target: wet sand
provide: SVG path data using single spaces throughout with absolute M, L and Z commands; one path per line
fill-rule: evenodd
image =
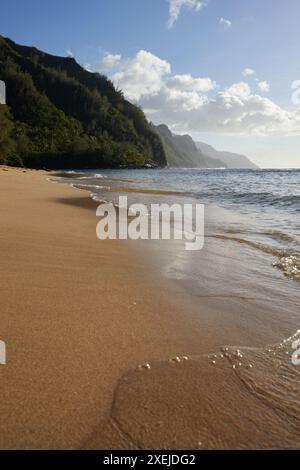
M 159 448 L 299 448 L 299 369 L 290 363 L 291 345 L 269 362 L 269 349 L 254 347 L 249 354 L 241 348 L 243 360 L 238 357 L 237 369 L 233 367 L 238 348 L 221 350 L 226 334 L 218 330 L 210 319 L 228 313 L 227 320 L 232 313 L 223 299 L 212 302 L 202 297 L 195 301 L 175 286 L 159 278 L 155 268 L 146 263 L 131 243 L 116 241 L 99 242 L 95 236 L 96 222 L 93 202 L 83 193 L 69 187 L 48 183 L 48 173 L 0 168 L 0 240 L 1 244 L 0 325 L 0 340 L 5 341 L 7 349 L 7 364 L 0 367 L 0 449 L 67 449 L 90 448 L 94 449 Z M 240 335 L 234 330 L 229 340 L 237 339 Z
M 135 448 L 183 450 L 191 448 L 200 450 L 265 449 L 298 449 L 300 441 L 299 414 L 299 384 L 300 374 L 290 362 L 290 344 L 277 344 L 265 349 L 247 348 L 224 348 L 217 354 L 194 357 L 180 357 L 166 363 L 154 363 L 151 369 L 146 371 L 132 371 L 125 375 L 118 384 L 112 409 L 110 422 L 104 426 L 108 436 L 112 435 L 117 439 L 118 431 L 128 438 L 128 444 Z

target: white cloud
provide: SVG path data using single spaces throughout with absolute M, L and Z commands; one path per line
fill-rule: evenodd
M 167 0 L 169 4 L 169 13 L 168 28 L 172 28 L 177 21 L 183 7 L 187 7 L 188 8 L 196 11 L 200 11 L 201 9 L 207 5 L 207 0 Z
M 184 74 L 180 75 L 175 75 L 169 79 L 168 78 L 167 85 L 170 88 L 174 88 L 178 90 L 191 91 L 203 92 L 207 92 L 213 90 L 216 86 L 216 82 L 211 80 L 210 78 L 195 78 L 188 74 Z
M 93 72 L 93 69 L 91 64 L 87 63 L 85 64 L 83 64 L 83 68 L 89 72 Z
M 248 96 L 251 94 L 251 90 L 249 85 L 247 83 L 243 82 L 239 82 L 239 83 L 234 84 L 227 88 L 224 93 L 230 96 L 243 98 Z
M 73 53 L 70 49 L 66 49 L 65 52 L 69 58 L 74 58 L 74 54 Z
M 260 91 L 265 92 L 269 92 L 270 90 L 270 84 L 266 81 L 260 81 L 258 84 L 258 86 L 260 90 Z
M 163 83 L 163 77 L 171 72 L 171 68 L 170 64 L 149 52 L 142 50 L 131 60 L 127 61 L 123 69 L 115 73 L 112 77 L 113 81 L 119 88 L 123 89 L 128 99 L 135 100 L 139 100 L 145 96 L 152 96 L 159 92 Z
M 107 53 L 97 65 L 96 67 L 98 71 L 107 71 L 115 68 L 120 64 L 121 60 L 121 55 L 117 54 L 116 55 L 108 53 Z
M 143 107 L 151 120 L 156 123 L 166 123 L 177 133 L 209 132 L 223 134 L 258 135 L 269 135 L 276 134 L 285 135 L 300 134 L 300 110 L 295 112 L 285 111 L 270 100 L 254 94 L 235 94 L 229 89 L 217 93 L 214 98 L 209 98 L 204 95 L 187 93 L 184 97 L 181 93 L 170 96 L 170 90 L 164 87 L 159 94 L 152 98 L 145 97 L 139 104 Z
M 190 112 L 199 109 L 204 103 L 206 99 L 205 97 L 195 91 L 185 91 L 164 87 L 161 91 L 159 95 L 157 95 L 158 100 L 162 98 L 166 105 L 172 113 L 185 112 Z
M 110 77 L 118 87 L 122 89 L 126 98 L 140 105 L 154 123 L 165 123 L 171 127 L 174 132 L 183 133 L 209 132 L 222 134 L 259 135 L 300 135 L 300 108 L 295 111 L 288 111 L 282 108 L 269 99 L 253 92 L 248 83 L 243 81 L 229 85 L 222 90 L 218 89 L 215 81 L 210 78 L 193 77 L 191 74 L 172 75 L 170 63 L 142 49 L 134 58 L 120 62 L 116 71 L 112 71 Z M 267 90 L 264 83 L 263 88 Z
M 232 26 L 232 22 L 228 19 L 226 19 L 222 17 L 221 17 L 219 21 L 219 23 L 225 28 L 223 29 L 228 29 Z
M 256 75 L 255 69 L 254 71 L 252 68 L 245 68 L 242 73 L 242 74 L 244 77 L 248 77 Z

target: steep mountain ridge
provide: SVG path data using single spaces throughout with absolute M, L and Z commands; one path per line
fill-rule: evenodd
M 224 164 L 219 159 L 215 159 L 205 155 L 197 147 L 192 138 L 188 135 L 177 135 L 172 133 L 166 125 L 163 124 L 155 127 L 162 140 L 167 158 L 168 166 L 176 168 L 209 168 L 224 167 Z
M 142 110 L 125 100 L 121 91 L 116 90 L 112 82 L 102 75 L 89 72 L 80 66 L 74 59 L 54 56 L 32 47 L 19 45 L 8 39 L 0 36 L 0 78 L 6 82 L 7 102 L 14 127 L 13 136 L 16 146 L 11 159 L 28 166 L 39 167 L 43 166 L 61 168 L 89 168 L 114 166 L 142 166 L 147 163 L 158 166 L 165 166 L 166 158 L 160 138 L 148 122 Z
M 222 151 L 218 151 L 210 145 L 202 142 L 195 142 L 190 135 L 179 135 L 173 134 L 165 124 L 162 124 L 154 127 L 162 140 L 166 155 L 168 166 L 175 168 L 218 168 L 241 169 L 257 169 L 258 167 L 245 156 L 230 152 Z
M 234 153 L 225 151 L 218 151 L 212 146 L 208 144 L 201 142 L 196 142 L 197 148 L 204 154 L 212 158 L 217 158 L 221 160 L 225 164 L 227 168 L 232 169 L 257 169 L 260 168 L 256 165 L 244 155 Z

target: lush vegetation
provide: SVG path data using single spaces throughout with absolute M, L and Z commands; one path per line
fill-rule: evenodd
M 104 76 L 86 71 L 74 59 L 51 56 L 36 49 L 18 45 L 0 36 L 0 78 L 6 82 L 8 112 L 6 106 L 0 105 L 0 162 L 15 165 L 22 165 L 35 168 L 91 168 L 127 166 L 140 167 L 146 164 L 162 166 L 166 164 L 165 153 L 160 138 L 146 119 L 142 110 L 125 100 L 122 93 Z

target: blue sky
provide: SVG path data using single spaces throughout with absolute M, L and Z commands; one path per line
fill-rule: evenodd
M 296 112 L 299 105 L 291 100 L 291 85 L 294 80 L 300 80 L 300 0 L 187 0 L 56 0 L 1 0 L 0 33 L 22 44 L 31 45 L 57 55 L 73 54 L 78 62 L 94 71 L 99 71 L 110 76 L 130 100 L 141 104 L 150 119 L 157 123 L 163 121 L 179 133 L 189 132 L 194 138 L 207 141 L 219 148 L 244 153 L 263 166 L 300 166 L 298 150 L 300 142 L 300 118 Z

